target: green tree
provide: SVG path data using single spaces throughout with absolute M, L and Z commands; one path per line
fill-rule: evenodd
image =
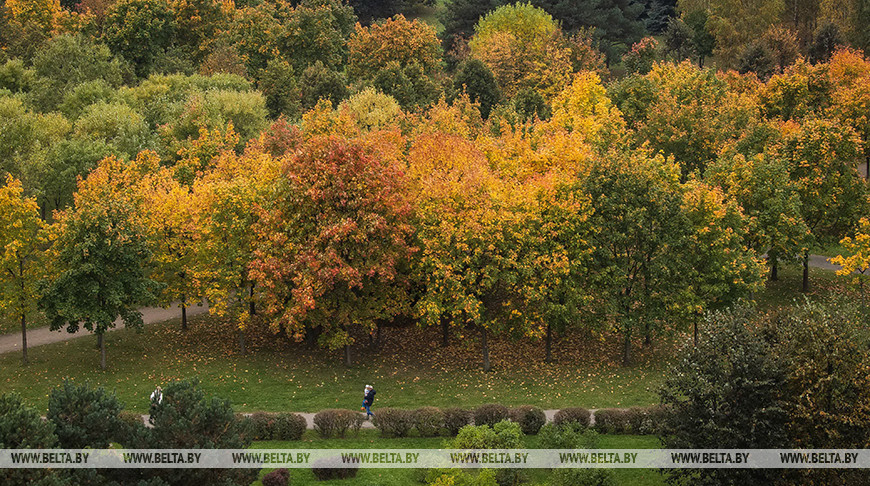
M 295 118 L 300 114 L 301 94 L 293 69 L 288 62 L 277 59 L 270 60 L 259 76 L 258 87 L 266 99 L 266 106 L 272 118 L 276 118 L 283 114 L 291 118 Z
M 127 428 L 119 416 L 123 406 L 115 394 L 108 392 L 103 387 L 91 388 L 88 384 L 78 385 L 65 379 L 61 385 L 52 389 L 49 396 L 46 419 L 54 424 L 60 447 L 70 449 L 92 448 L 97 449 L 109 448 L 111 442 L 120 441 Z
M 54 423 L 42 420 L 38 411 L 32 408 L 25 406 L 20 396 L 15 393 L 5 393 L 0 396 L 0 447 L 7 449 L 36 449 L 51 448 L 57 446 L 57 438 L 54 433 Z M 28 469 L 2 468 L 0 472 L 0 479 L 5 485 L 16 486 L 36 485 L 43 486 L 60 486 L 65 484 L 55 471 L 46 469 Z
M 492 109 L 500 100 L 500 91 L 492 72 L 479 60 L 473 59 L 463 63 L 459 68 L 454 80 L 454 86 L 457 91 L 465 90 L 472 102 L 476 102 L 480 104 L 481 115 L 484 119 L 488 118 L 489 114 Z
M 58 236 L 53 245 L 56 273 L 47 284 L 39 303 L 51 323 L 52 331 L 64 328 L 69 332 L 76 332 L 81 326 L 97 335 L 100 349 L 102 370 L 107 368 L 104 333 L 114 327 L 119 316 L 127 327 L 142 327 L 142 317 L 137 307 L 151 299 L 156 284 L 146 276 L 145 269 L 149 253 L 137 215 L 137 209 L 125 186 L 133 174 L 125 174 L 124 163 L 110 157 L 104 161 L 79 188 L 75 201 L 75 207 L 58 216 Z
M 615 156 L 595 161 L 588 176 L 580 182 L 582 189 L 591 198 L 593 210 L 589 225 L 595 229 L 590 238 L 593 253 L 590 278 L 596 297 L 596 312 L 606 319 L 612 318 L 623 339 L 622 361 L 626 365 L 631 363 L 631 338 L 642 330 L 650 329 L 656 319 L 663 316 L 669 298 L 687 287 L 683 251 L 692 251 L 686 242 L 693 228 L 682 208 L 684 191 L 679 182 L 679 170 L 677 166 L 667 163 L 660 157 L 650 158 L 642 154 L 631 156 Z
M 811 248 L 815 245 L 839 241 L 865 211 L 867 187 L 866 183 L 857 172 L 860 152 L 860 139 L 852 128 L 832 121 L 819 119 L 805 121 L 800 129 L 786 135 L 778 152 L 789 164 L 791 177 L 797 184 L 801 202 L 801 214 L 811 236 L 802 249 L 803 265 L 802 291 L 809 291 L 809 256 Z
M 108 9 L 103 25 L 102 38 L 113 52 L 133 63 L 137 74 L 143 78 L 150 72 L 155 59 L 159 54 L 164 52 L 174 43 L 178 27 L 175 15 L 166 0 L 121 0 Z
M 337 106 L 337 104 L 348 96 L 347 80 L 342 73 L 329 69 L 318 61 L 311 65 L 304 71 L 300 77 L 299 82 L 302 100 L 302 107 L 304 111 L 311 110 L 322 98 L 330 101 L 333 106 Z
M 671 409 L 664 424 L 663 440 L 665 447 L 677 449 L 710 448 L 777 448 L 792 447 L 787 434 L 788 414 L 785 409 L 787 397 L 783 392 L 788 377 L 774 356 L 771 345 L 757 332 L 753 332 L 754 312 L 744 306 L 730 310 L 709 314 L 698 344 L 683 349 L 660 391 L 662 403 Z M 781 472 L 767 469 L 673 469 L 667 471 L 670 482 L 677 484 L 706 485 L 775 483 Z
M 277 49 L 292 65 L 295 72 L 302 72 L 310 65 L 319 61 L 329 68 L 339 70 L 346 64 L 348 53 L 348 41 L 354 31 L 354 27 L 357 19 L 352 7 L 339 0 L 304 0 L 297 5 L 282 22 L 282 30 L 277 41 Z
M 532 0 L 533 4 L 545 10 L 561 23 L 562 28 L 571 33 L 584 27 L 593 28 L 601 40 L 602 48 L 610 60 L 618 59 L 621 54 L 628 50 L 629 46 L 640 40 L 646 32 L 645 26 L 641 19 L 645 6 L 640 2 L 629 0 Z
M 36 282 L 40 277 L 40 261 L 43 256 L 41 245 L 42 241 L 41 231 L 43 226 L 35 199 L 24 197 L 22 183 L 7 174 L 6 185 L 0 188 L 0 250 L 0 271 L 3 275 L 0 285 L 0 308 L 8 315 L 20 320 L 22 337 L 22 363 L 28 365 L 26 332 L 27 324 L 27 317 L 34 312 L 37 298 Z

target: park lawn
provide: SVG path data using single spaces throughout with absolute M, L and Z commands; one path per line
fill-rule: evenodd
M 848 295 L 858 300 L 859 296 L 849 284 L 849 277 L 836 275 L 836 271 L 810 267 L 809 272 L 810 285 L 808 294 L 801 293 L 802 267 L 797 264 L 780 264 L 777 281 L 765 281 L 765 289 L 753 296 L 760 310 L 771 311 L 794 305 L 796 301 L 801 302 L 806 297 L 812 299 L 822 298 L 834 294 Z
M 106 333 L 109 370 L 99 370 L 99 356 L 93 335 L 29 349 L 30 366 L 22 367 L 19 353 L 0 354 L 2 390 L 18 392 L 31 405 L 45 411 L 49 391 L 65 378 L 113 389 L 130 410 L 147 412 L 148 396 L 156 385 L 183 378 L 198 377 L 207 393 L 229 399 L 236 411 L 287 411 L 312 412 L 327 408 L 357 408 L 361 400 L 363 384 L 373 383 L 379 391 L 375 407 L 473 406 L 492 401 L 510 405 L 532 404 L 546 409 L 573 406 L 594 408 L 656 404 L 657 392 L 667 366 L 665 356 L 671 356 L 674 350 L 663 343 L 655 349 L 645 351 L 637 344 L 637 365 L 628 368 L 619 365 L 619 338 L 571 335 L 554 343 L 555 364 L 543 363 L 543 344 L 535 341 L 492 340 L 491 353 L 495 372 L 480 372 L 480 350 L 475 339 L 455 340 L 446 348 L 440 348 L 438 330 L 409 329 L 385 329 L 381 347 L 369 346 L 364 338 L 353 349 L 356 363 L 349 368 L 341 363 L 341 351 L 330 352 L 262 334 L 260 340 L 249 339 L 247 355 L 239 354 L 232 324 L 210 316 L 196 316 L 186 334 L 179 331 L 177 321 L 148 326 L 140 333 L 126 329 Z
M 394 449 L 420 449 L 444 447 L 448 438 L 443 437 L 429 438 L 412 437 L 402 438 L 382 438 L 377 430 L 361 430 L 357 436 L 351 435 L 343 439 L 322 439 L 313 431 L 308 430 L 301 442 L 283 441 L 266 441 L 253 443 L 252 448 L 267 449 L 305 449 L 309 448 L 326 449 L 369 449 L 373 448 Z M 418 484 L 423 473 L 419 470 L 407 469 L 360 469 L 356 478 L 350 480 L 316 481 L 310 469 L 291 469 L 291 484 L 295 485 L 304 484 L 331 486 L 377 485 L 382 486 L 404 486 Z M 599 449 L 644 449 L 661 447 L 659 440 L 654 436 L 622 435 L 600 435 L 599 440 Z M 616 481 L 620 486 L 641 486 L 664 485 L 663 477 L 657 470 L 641 469 L 614 469 Z M 550 471 L 539 469 L 530 469 L 525 471 L 531 485 L 546 484 Z M 539 448 L 537 436 L 526 436 L 524 440 L 527 448 Z M 264 469 L 259 473 L 261 477 L 273 469 Z M 252 486 L 261 486 L 261 481 L 255 481 Z

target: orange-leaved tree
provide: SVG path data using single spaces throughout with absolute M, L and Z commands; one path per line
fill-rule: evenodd
M 257 241 L 250 267 L 250 275 L 260 288 L 267 313 L 275 330 L 282 330 L 301 340 L 305 332 L 320 328 L 320 343 L 332 350 L 344 347 L 346 363 L 351 365 L 350 346 L 354 341 L 350 333 L 352 325 L 372 331 L 380 320 L 388 320 L 407 308 L 407 279 L 400 270 L 412 253 L 410 216 L 412 207 L 407 196 L 404 172 L 395 157 L 387 157 L 374 145 L 361 141 L 332 136 L 313 138 L 283 160 L 280 172 L 270 193 L 260 204 L 259 218 L 252 227 Z

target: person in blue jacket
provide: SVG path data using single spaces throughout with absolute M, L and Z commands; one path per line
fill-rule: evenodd
M 366 419 L 374 415 L 371 411 L 371 408 L 376 392 L 371 385 L 366 385 L 366 391 L 363 403 L 366 413 Z

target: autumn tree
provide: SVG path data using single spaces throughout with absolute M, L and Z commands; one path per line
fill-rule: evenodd
M 463 90 L 468 94 L 471 101 L 479 103 L 482 117 L 487 119 L 492 108 L 500 101 L 501 94 L 495 79 L 492 73 L 487 66 L 477 59 L 472 59 L 461 64 L 454 79 L 454 87 L 459 91 Z
M 571 71 L 570 50 L 564 43 L 558 23 L 545 11 L 527 4 L 519 3 L 500 7 L 481 18 L 475 28 L 475 34 L 470 43 L 471 55 L 488 66 L 495 76 L 501 90 L 506 96 L 511 97 L 521 88 L 530 88 L 538 90 L 549 99 L 568 84 Z
M 809 230 L 810 239 L 803 247 L 803 270 L 802 289 L 805 293 L 809 288 L 809 255 L 812 247 L 832 240 L 837 241 L 851 228 L 866 208 L 866 183 L 857 172 L 857 166 L 861 152 L 860 140 L 853 129 L 832 121 L 820 119 L 805 121 L 799 128 L 789 127 L 778 153 L 789 163 L 791 178 L 797 183 L 801 201 L 801 215 Z
M 53 243 L 54 267 L 58 270 L 46 287 L 39 304 L 50 320 L 52 330 L 66 329 L 70 333 L 76 332 L 81 326 L 97 335 L 100 349 L 101 369 L 106 369 L 106 352 L 104 334 L 115 326 L 119 317 L 127 327 L 141 327 L 143 323 L 138 307 L 152 298 L 156 285 L 146 274 L 146 266 L 150 255 L 144 235 L 145 231 L 139 219 L 136 199 L 132 195 L 132 182 L 146 172 L 154 169 L 157 159 L 154 154 L 143 153 L 131 166 L 113 157 L 107 159 L 81 183 L 75 198 L 75 206 L 58 216 L 57 238 Z
M 352 79 L 373 79 L 382 67 L 392 62 L 397 62 L 402 68 L 413 63 L 419 64 L 425 74 L 430 75 L 439 68 L 441 61 L 441 46 L 436 34 L 434 27 L 417 19 L 409 21 L 402 15 L 398 15 L 393 18 L 365 27 L 357 23 L 355 32 L 348 41 L 349 56 L 348 63 L 348 76 Z
M 845 251 L 831 259 L 831 262 L 842 267 L 836 274 L 850 277 L 859 288 L 861 299 L 862 308 L 866 308 L 866 286 L 867 280 L 870 276 L 870 240 L 870 221 L 866 218 L 861 218 L 855 233 L 854 237 L 846 237 L 839 242 Z
M 171 169 L 161 168 L 153 173 L 146 175 L 137 186 L 142 202 L 143 222 L 151 255 L 151 278 L 162 285 L 158 298 L 158 304 L 168 307 L 177 301 L 181 309 L 181 330 L 186 331 L 188 326 L 187 309 L 192 303 L 198 303 L 201 299 L 199 282 L 195 278 L 193 267 L 195 260 L 194 253 L 199 235 L 199 202 L 188 186 L 180 183 Z
M 203 217 L 199 221 L 199 233 L 194 252 L 193 278 L 201 283 L 201 291 L 208 300 L 210 313 L 219 316 L 230 316 L 236 320 L 241 353 L 245 352 L 245 332 L 256 312 L 255 283 L 248 273 L 253 258 L 257 235 L 251 230 L 260 218 L 258 208 L 278 173 L 278 162 L 268 153 L 253 150 L 239 156 L 230 151 L 223 152 L 213 162 L 213 168 L 193 181 L 193 198 L 199 202 Z
M 7 174 L 6 185 L 0 188 L 0 250 L 0 270 L 3 274 L 0 284 L 0 309 L 20 320 L 22 337 L 22 363 L 27 365 L 27 317 L 35 310 L 37 297 L 37 281 L 40 276 L 40 261 L 43 255 L 41 245 L 43 221 L 39 218 L 38 208 L 35 199 L 24 197 L 22 183 Z
M 404 175 L 397 161 L 364 142 L 331 137 L 313 139 L 283 161 L 279 178 L 261 209 L 260 218 L 254 226 L 257 242 L 251 266 L 251 277 L 262 289 L 265 308 L 274 330 L 282 330 L 300 340 L 308 328 L 322 328 L 321 344 L 330 349 L 344 348 L 346 363 L 350 365 L 351 326 L 358 325 L 371 332 L 379 320 L 388 320 L 407 307 L 404 276 L 399 271 L 412 252 L 410 244 L 410 203 L 404 191 Z
M 683 211 L 691 224 L 691 230 L 682 259 L 689 269 L 686 276 L 690 283 L 690 291 L 672 296 L 676 308 L 692 322 L 695 345 L 698 343 L 698 324 L 704 314 L 712 310 L 720 310 L 729 307 L 752 292 L 760 290 L 764 273 L 763 264 L 757 253 L 744 245 L 750 229 L 742 209 L 733 199 L 728 199 L 725 193 L 718 188 L 709 186 L 692 180 L 684 192 Z
M 709 166 L 705 174 L 705 181 L 718 187 L 741 206 L 746 220 L 746 230 L 743 234 L 743 243 L 758 255 L 766 252 L 770 270 L 770 280 L 778 280 L 778 261 L 795 259 L 803 246 L 809 231 L 802 217 L 800 196 L 796 182 L 790 179 L 788 162 L 768 152 L 747 157 L 741 154 L 725 154 Z

